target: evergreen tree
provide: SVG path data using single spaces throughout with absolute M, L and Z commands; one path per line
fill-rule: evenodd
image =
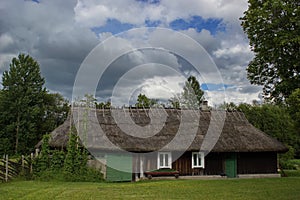
M 200 85 L 195 76 L 190 76 L 185 83 L 185 85 L 183 89 L 182 96 L 181 100 L 184 107 L 188 108 L 199 109 L 202 101 L 204 100 L 204 92 L 201 90 Z
M 46 93 L 46 90 L 43 86 L 45 82 L 44 78 L 41 75 L 39 65 L 33 58 L 28 55 L 20 54 L 17 58 L 13 58 L 12 62 L 10 65 L 9 71 L 4 71 L 2 82 L 3 86 L 1 102 L 1 124 L 3 125 L 2 136 L 1 140 L 6 140 L 10 142 L 7 144 L 11 153 L 13 149 L 15 154 L 22 153 L 27 153 L 34 148 L 35 145 L 41 138 L 42 133 L 39 132 L 38 127 L 44 114 L 43 106 L 44 104 L 44 97 Z

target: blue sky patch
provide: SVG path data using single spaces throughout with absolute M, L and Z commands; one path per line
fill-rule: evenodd
M 160 0 L 136 0 L 136 1 L 150 4 L 156 4 L 160 3 Z
M 106 25 L 99 27 L 94 27 L 90 29 L 97 34 L 104 32 L 111 32 L 113 34 L 117 34 L 130 29 L 134 28 L 134 25 L 132 24 L 126 23 L 122 23 L 119 21 L 115 19 L 108 19 L 106 23 Z
M 161 21 L 154 21 L 146 20 L 145 22 L 145 26 L 148 27 L 156 27 L 160 25 L 161 23 Z
M 170 23 L 170 27 L 174 30 L 186 30 L 190 28 L 192 28 L 196 29 L 197 32 L 201 32 L 202 28 L 203 29 L 209 30 L 212 34 L 216 34 L 216 32 L 221 31 L 225 31 L 225 27 L 223 26 L 222 25 L 222 19 L 208 18 L 210 19 L 204 19 L 200 16 L 193 16 L 192 18 L 188 20 L 180 19 L 175 20 Z
M 233 86 L 234 85 L 230 85 L 219 83 L 221 84 L 208 83 L 204 83 L 202 84 L 201 85 L 201 89 L 207 91 L 215 91 L 226 90 L 228 88 Z

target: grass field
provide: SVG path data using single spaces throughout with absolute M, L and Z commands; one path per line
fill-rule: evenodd
M 175 180 L 145 181 L 133 183 L 110 183 L 56 182 L 22 181 L 15 181 L 7 183 L 0 183 L 0 199 L 75 199 L 83 200 L 88 199 L 207 199 L 212 199 L 216 200 L 221 199 L 270 199 L 275 200 L 292 199 L 290 200 L 300 199 L 300 177 L 291 177 L 289 178 L 252 179 L 237 179 L 215 180 Z

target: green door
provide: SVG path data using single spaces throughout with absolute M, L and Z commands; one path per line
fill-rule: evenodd
M 131 181 L 132 179 L 132 157 L 131 155 L 123 154 L 107 154 L 107 158 L 106 179 L 108 181 L 114 181 L 112 182 L 121 181 Z
M 231 153 L 227 155 L 225 161 L 225 170 L 227 177 L 231 178 L 235 178 L 237 175 L 237 158 L 235 153 Z

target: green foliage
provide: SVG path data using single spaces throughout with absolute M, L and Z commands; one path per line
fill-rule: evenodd
M 179 109 L 180 107 L 180 102 L 178 98 L 179 97 L 171 97 L 169 100 L 169 101 L 171 104 L 172 108 L 174 108 Z
M 75 133 L 75 127 L 73 127 L 72 126 L 71 131 L 69 134 L 69 139 L 67 147 L 67 152 L 64 163 L 64 171 L 66 174 L 66 176 L 72 175 L 73 174 L 80 168 L 79 153 L 77 140 L 78 138 Z
M 280 154 L 280 160 L 284 160 L 285 161 L 293 159 L 295 155 L 295 150 L 292 146 L 288 146 L 288 150 L 289 148 L 288 152 L 284 153 L 285 154 Z
M 250 63 L 247 69 L 248 73 L 248 79 L 254 84 L 263 85 L 266 97 L 270 97 L 280 101 L 283 97 L 287 98 L 295 89 L 300 87 L 300 56 L 299 52 L 300 44 L 300 4 L 299 0 L 288 0 L 284 1 L 280 0 L 248 0 L 249 4 L 248 10 L 244 13 L 245 15 L 241 18 L 243 30 L 248 36 L 250 43 L 250 45 L 255 54 L 254 58 Z
M 187 108 L 190 108 L 199 109 L 202 101 L 204 100 L 204 92 L 201 90 L 200 85 L 195 76 L 190 76 L 185 83 L 182 94 L 182 105 Z
M 54 181 L 52 180 L 61 181 L 83 181 L 96 182 L 103 181 L 103 177 L 102 173 L 98 170 L 92 169 L 87 166 L 88 152 L 78 144 L 75 127 L 73 127 L 69 134 L 69 140 L 67 148 L 67 152 L 55 150 L 49 150 L 49 144 L 48 146 L 49 139 L 49 135 L 45 135 L 43 140 L 42 149 L 39 157 L 35 159 L 34 164 L 34 177 L 36 180 L 49 181 Z
M 85 105 L 83 106 L 91 108 L 95 106 L 96 102 L 97 99 L 92 95 L 90 94 L 85 94 L 83 99 L 80 101 Z
M 87 166 L 88 153 L 86 149 L 85 148 L 80 146 L 79 141 L 79 139 L 76 133 L 75 127 L 71 127 L 71 131 L 69 134 L 69 140 L 67 148 L 67 153 L 64 162 L 64 166 L 63 171 L 65 179 L 69 181 L 73 181 L 82 180 L 82 176 L 83 177 L 88 174 L 85 174 L 90 171 Z
M 295 125 L 294 121 L 289 114 L 287 108 L 281 105 L 274 105 L 270 104 L 256 105 L 253 106 L 248 104 L 242 104 L 238 106 L 238 110 L 243 112 L 250 123 L 254 125 L 257 128 L 261 130 L 271 136 L 276 138 L 280 141 L 284 143 L 293 147 L 296 152 L 296 156 L 299 156 L 297 152 L 299 152 L 299 147 L 300 141 L 298 131 Z
M 48 134 L 46 135 L 44 135 L 43 138 L 41 147 L 41 151 L 37 158 L 34 161 L 34 171 L 37 173 L 41 171 L 44 171 L 50 167 L 50 162 L 49 155 L 50 151 L 49 144 L 50 135 Z
M 39 131 L 43 133 L 48 133 L 52 131 L 66 120 L 68 113 L 70 109 L 68 102 L 66 99 L 64 99 L 62 95 L 58 93 L 46 93 L 44 97 L 44 106 L 43 104 L 44 116 L 40 124 L 39 125 Z
M 47 91 L 43 87 L 45 82 L 40 73 L 40 69 L 38 63 L 28 55 L 20 54 L 17 58 L 13 58 L 9 71 L 5 71 L 3 74 L 2 81 L 3 88 L 1 102 L 1 124 L 5 126 L 3 132 L 6 138 L 12 141 L 6 145 L 10 145 L 10 149 L 16 153 L 25 153 L 32 149 L 39 139 L 40 133 L 38 129 L 38 125 L 42 118 L 44 110 L 43 109 L 43 98 Z
M 237 110 L 237 107 L 239 107 L 232 102 L 228 103 L 225 102 L 222 104 L 217 108 L 228 111 L 233 111 Z
M 298 88 L 290 95 L 286 101 L 288 105 L 288 110 L 292 118 L 296 121 L 296 125 L 299 131 L 298 133 L 300 137 L 300 88 Z
M 65 156 L 65 152 L 64 151 L 54 150 L 55 151 L 51 151 L 50 168 L 53 171 L 58 171 L 62 169 L 63 169 L 64 165 Z
M 280 160 L 279 165 L 280 163 L 280 167 L 284 170 L 297 170 L 297 165 L 296 165 L 290 160 Z
M 111 108 L 111 102 L 109 101 L 105 102 L 104 104 L 104 102 L 98 103 L 96 101 L 95 105 L 96 103 L 96 108 L 99 109 L 107 109 Z
M 43 135 L 51 131 L 65 120 L 69 108 L 66 101 L 60 94 L 49 94 L 43 86 L 45 82 L 44 78 L 41 76 L 39 64 L 34 59 L 28 55 L 20 54 L 17 58 L 13 58 L 8 71 L 3 72 L 2 82 L 3 88 L 0 92 L 0 154 L 6 153 L 11 155 L 14 154 L 27 154 L 33 151 L 36 144 L 41 140 Z
M 199 83 L 196 78 L 197 77 L 191 76 L 190 76 L 185 83 L 185 85 L 182 92 L 176 96 L 173 97 L 169 99 L 169 101 L 171 104 L 172 108 L 177 108 L 177 109 L 181 107 L 191 109 L 199 109 L 204 99 L 204 91 L 202 91 Z
M 300 177 L 300 170 L 284 170 L 284 175 L 288 177 Z
M 136 107 L 141 108 L 150 108 L 150 107 L 155 105 L 157 104 L 157 100 L 148 98 L 145 94 L 139 94 L 137 99 L 137 103 L 135 105 Z
M 71 182 L 103 182 L 103 175 L 99 170 L 91 169 L 93 168 L 88 168 L 84 171 L 83 171 L 79 174 L 68 176 L 66 176 L 65 172 L 62 170 L 58 170 L 48 169 L 39 173 L 38 176 L 35 176 L 35 180 L 44 181 L 57 181 L 66 182 L 64 181 Z

